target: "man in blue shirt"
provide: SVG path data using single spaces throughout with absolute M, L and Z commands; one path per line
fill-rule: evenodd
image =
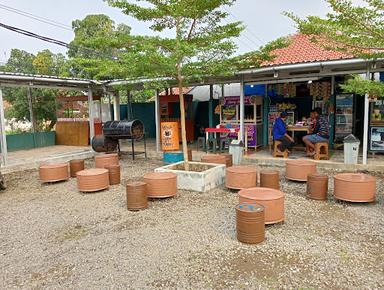
M 286 124 L 285 122 L 287 117 L 287 112 L 283 111 L 282 113 L 281 111 L 280 117 L 276 119 L 274 124 L 272 133 L 274 142 L 275 141 L 281 141 L 281 143 L 278 147 L 278 151 L 279 149 L 282 153 L 283 152 L 288 149 L 289 152 L 291 150 L 294 143 L 294 141 L 291 136 L 287 135 Z

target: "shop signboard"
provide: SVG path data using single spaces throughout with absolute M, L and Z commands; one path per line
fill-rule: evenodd
M 229 121 L 232 120 L 237 120 L 237 117 L 236 106 L 225 106 L 227 107 L 222 107 L 222 116 L 223 120 Z
M 222 105 L 227 106 L 233 106 L 240 105 L 240 97 L 238 96 L 232 96 L 228 97 L 224 97 Z M 250 96 L 245 96 L 244 99 L 244 105 L 252 105 L 254 102 L 254 98 Z
M 371 127 L 370 149 L 372 151 L 384 151 L 384 127 Z
M 249 147 L 256 147 L 257 143 L 257 137 L 256 139 L 257 134 L 256 125 L 254 124 L 246 124 L 245 126 L 245 130 L 247 133 L 248 148 Z M 236 139 L 238 138 L 237 133 L 229 133 L 227 138 Z M 231 127 L 236 129 L 240 127 L 239 125 L 234 125 Z

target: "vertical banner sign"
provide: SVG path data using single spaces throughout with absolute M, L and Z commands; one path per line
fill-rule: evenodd
M 180 143 L 179 134 L 179 126 L 178 122 L 162 122 L 161 125 L 161 136 L 162 150 L 165 151 L 170 151 L 179 150 L 179 141 Z

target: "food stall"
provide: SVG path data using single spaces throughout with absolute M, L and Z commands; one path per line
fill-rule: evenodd
M 244 96 L 244 125 L 246 134 L 247 144 L 247 148 L 255 148 L 262 145 L 263 107 L 263 96 Z M 240 126 L 240 96 L 228 96 L 230 97 L 225 97 L 220 100 L 220 122 L 221 126 L 238 130 Z M 233 139 L 237 139 L 237 132 L 228 133 L 228 137 Z
M 267 92 L 270 102 L 268 116 L 268 127 L 269 145 L 272 145 L 272 130 L 274 122 L 279 116 L 282 111 L 286 111 L 288 115 L 286 122 L 288 131 L 291 132 L 293 138 L 298 137 L 296 141 L 300 141 L 302 136 L 308 133 L 310 122 L 309 117 L 311 110 L 317 107 L 321 108 L 326 115 L 330 110 L 331 83 L 330 79 L 320 81 L 274 84 L 268 85 Z
M 177 122 L 179 127 L 179 136 L 182 136 L 181 133 L 180 108 L 179 95 L 159 95 L 160 115 L 160 119 L 161 123 L 166 122 Z M 192 100 L 193 102 L 193 95 L 188 95 L 184 95 L 185 110 L 185 114 L 186 134 L 187 142 L 193 142 L 195 138 L 194 133 L 194 126 L 193 105 Z

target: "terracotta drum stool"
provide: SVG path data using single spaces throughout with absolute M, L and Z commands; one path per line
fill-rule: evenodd
M 137 210 L 144 209 L 148 207 L 147 188 L 147 184 L 143 182 L 131 182 L 133 183 L 128 183 L 126 186 L 127 208 L 129 210 L 135 211 Z
M 237 238 L 240 242 L 252 244 L 256 244 L 264 241 L 265 237 L 265 213 L 263 205 L 253 204 L 240 204 L 236 206 L 236 220 Z
M 120 173 L 120 165 L 108 165 L 104 168 L 107 169 L 109 172 L 109 181 L 110 185 L 115 185 L 120 184 L 121 180 Z
M 119 163 L 119 161 L 118 154 L 112 153 L 114 154 L 107 154 L 99 155 L 95 156 L 95 167 L 98 168 L 104 168 L 108 165 L 118 165 Z
M 233 166 L 226 169 L 226 187 L 232 189 L 240 189 L 253 187 L 257 186 L 257 170 L 255 167 L 247 166 Z
M 226 157 L 226 167 L 232 167 L 233 165 L 233 161 L 232 154 L 226 153 L 221 153 L 223 154 L 219 154 Z
M 85 166 L 84 165 L 84 160 L 80 159 L 75 159 L 77 160 L 71 160 L 70 163 L 70 176 L 72 177 L 76 177 L 76 173 L 79 171 L 80 171 L 84 170 Z
M 223 155 L 215 155 L 211 154 L 209 155 L 205 155 L 201 157 L 201 162 L 207 163 L 222 164 L 227 165 L 227 158 Z
M 314 159 L 316 160 L 325 159 L 329 159 L 328 152 L 328 146 L 329 148 L 328 142 L 319 142 L 315 144 L 315 152 Z
M 147 193 L 149 198 L 161 198 L 172 197 L 177 194 L 177 178 L 176 174 L 169 172 L 152 172 L 144 174 L 144 181 L 147 185 Z
M 290 160 L 286 161 L 286 173 L 285 177 L 290 180 L 307 182 L 306 181 L 309 174 L 312 174 L 317 172 L 316 163 L 312 161 L 303 159 L 297 159 L 295 160 Z
M 334 197 L 337 199 L 352 202 L 371 202 L 375 201 L 376 187 L 376 178 L 372 176 L 364 174 L 356 173 L 343 173 L 337 174 L 334 178 Z
M 66 163 L 60 163 L 56 164 L 51 164 L 41 165 L 39 168 L 39 176 L 40 180 L 44 183 L 61 181 L 68 180 L 69 178 L 68 164 Z
M 94 192 L 106 189 L 109 187 L 109 173 L 107 169 L 95 168 L 91 169 L 89 169 L 77 172 L 77 183 L 79 191 L 84 192 Z
M 280 185 L 279 181 L 280 177 L 279 175 L 279 171 L 275 170 L 262 170 L 260 173 L 260 187 L 272 188 L 275 189 L 280 190 Z
M 273 189 L 269 188 L 255 187 L 256 188 L 251 188 L 240 190 L 238 194 L 239 196 L 239 203 L 259 204 L 265 206 L 265 224 L 271 224 L 278 223 L 284 221 L 284 193 L 278 190 Z
M 321 200 L 325 200 L 327 199 L 328 187 L 328 177 L 329 176 L 320 174 L 314 173 L 316 174 L 310 174 L 308 175 L 307 186 L 307 196 L 312 199 Z

